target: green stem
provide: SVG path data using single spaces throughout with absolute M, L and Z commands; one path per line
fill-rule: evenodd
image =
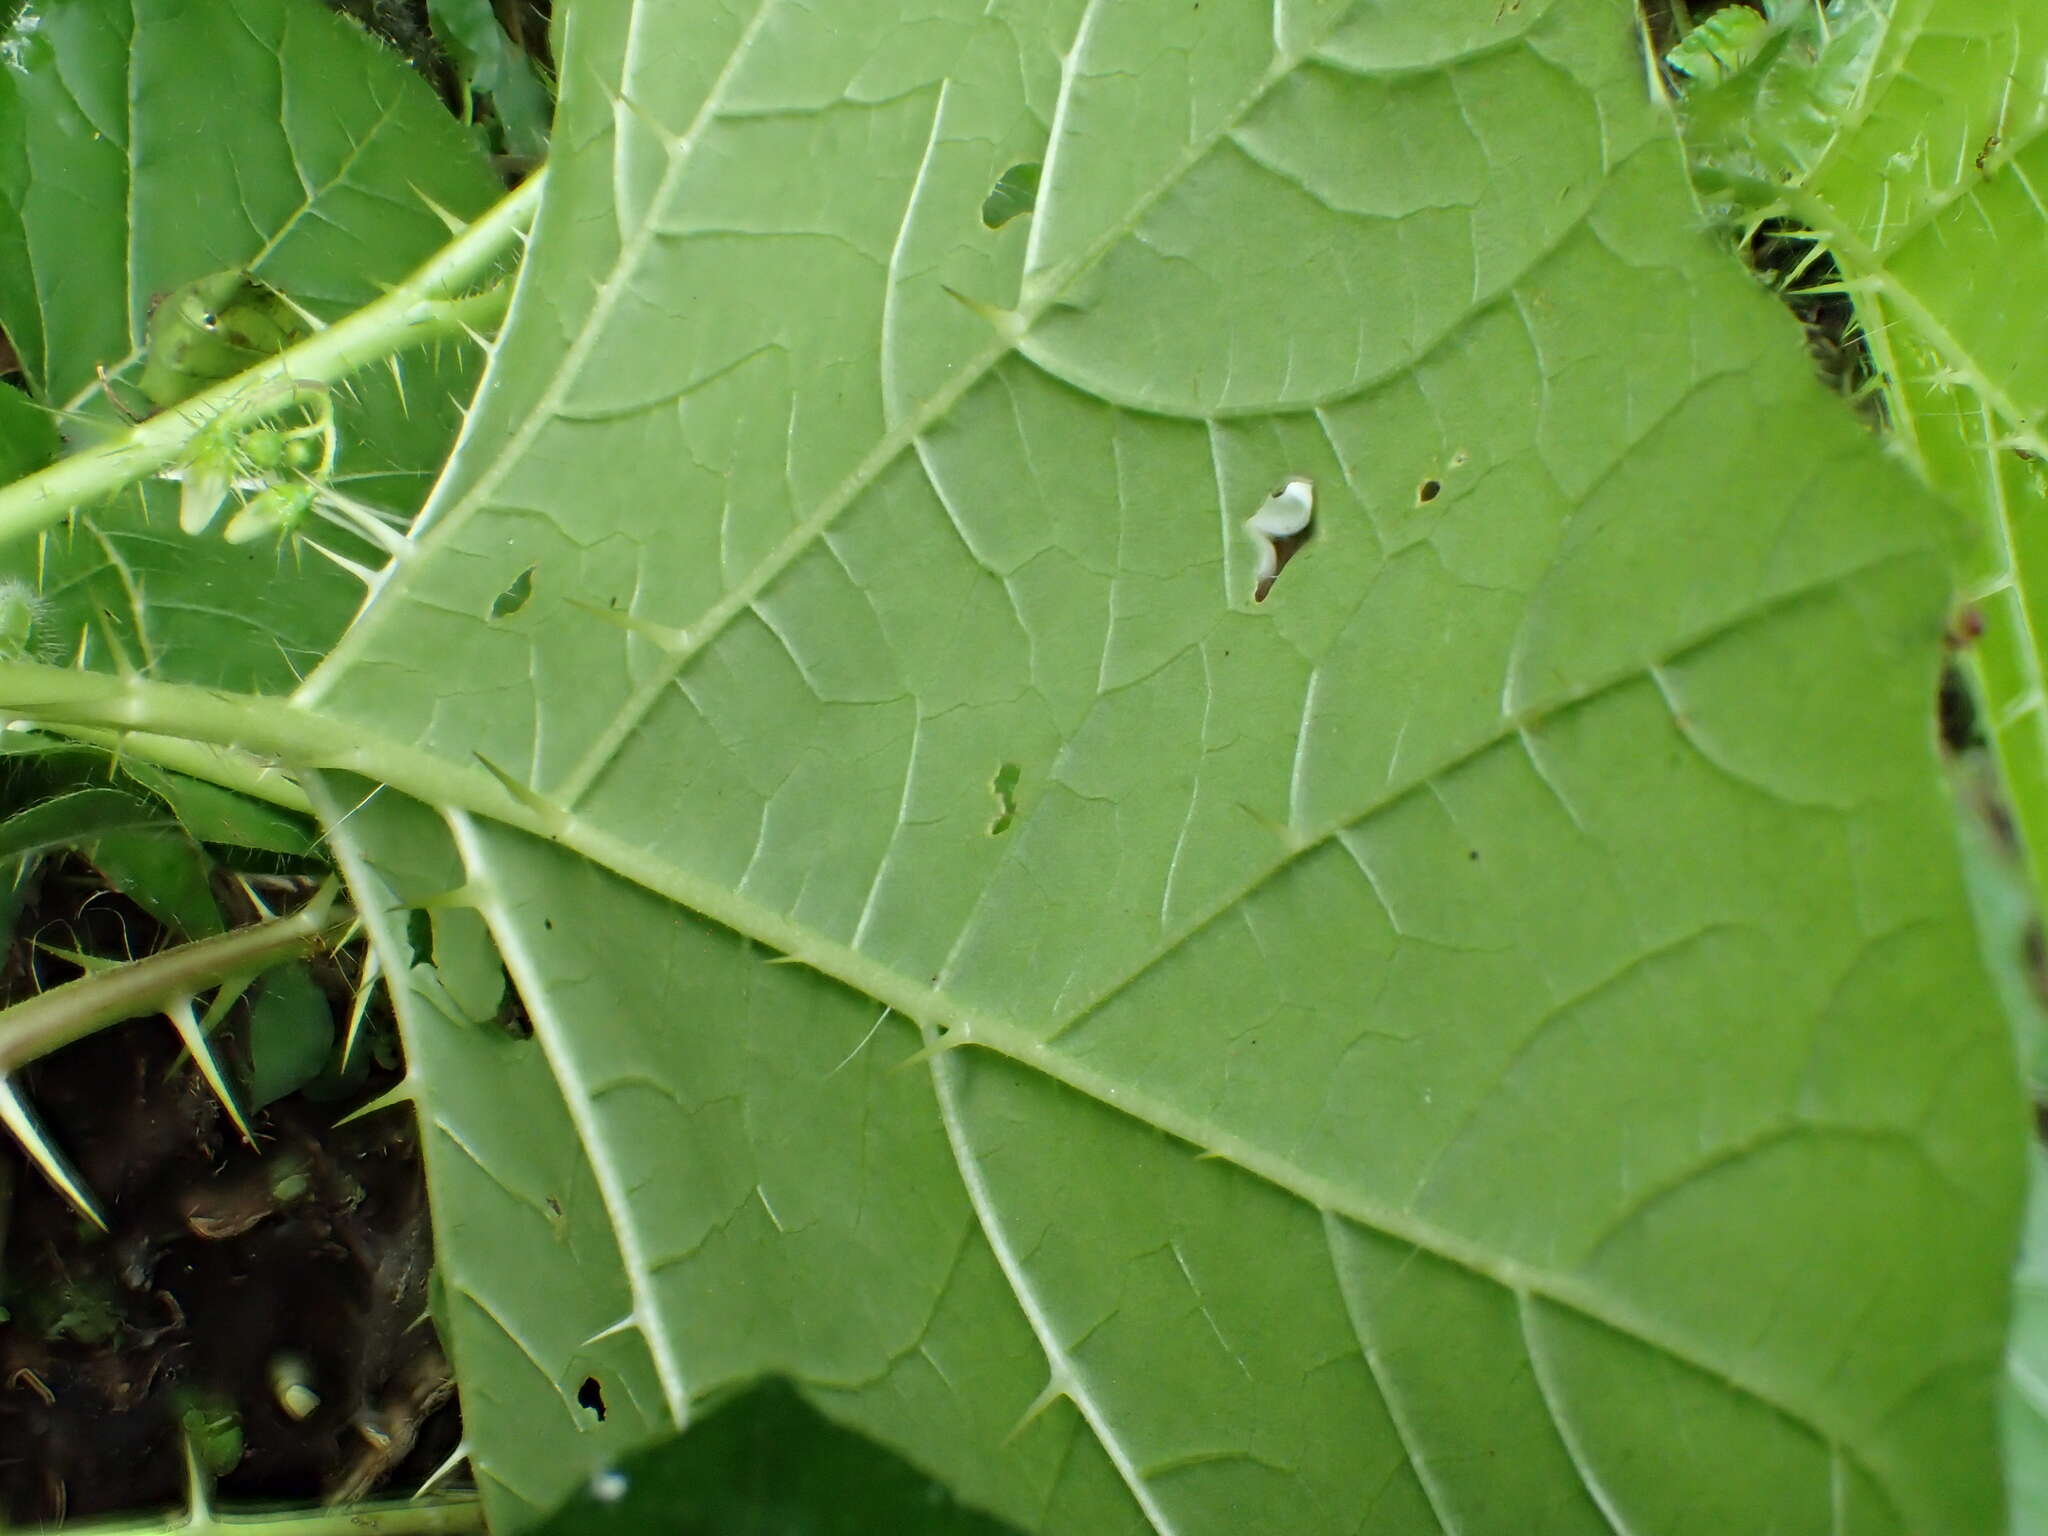
M 242 694 L 0 658 L 0 716 L 68 735 L 86 730 L 103 739 L 170 738 L 232 749 L 248 758 L 271 759 L 289 769 L 333 769 L 359 774 L 429 803 L 457 806 L 549 836 L 563 815 L 533 792 L 492 771 L 483 760 L 465 767 L 414 745 L 382 737 L 358 724 L 337 720 L 283 698 Z
M 874 996 L 910 1019 L 948 1019 L 955 1007 L 935 989 L 908 981 L 870 957 L 822 937 L 802 922 L 758 903 L 711 878 L 679 868 L 640 841 L 608 831 L 515 779 L 480 756 L 471 764 L 450 761 L 416 744 L 384 736 L 359 722 L 335 719 L 290 700 L 223 692 L 21 661 L 0 661 L 0 712 L 32 723 L 174 734 L 274 757 L 292 771 L 334 769 L 366 778 L 443 812 L 465 811 L 573 850 L 606 869 Z
M 463 291 L 490 271 L 532 221 L 546 175 L 536 172 L 383 297 L 257 365 L 139 423 L 123 433 L 0 489 L 0 542 L 45 529 L 81 506 L 174 465 L 200 431 L 219 418 L 250 421 L 283 408 L 310 386 L 328 386 L 409 346 L 496 324 L 510 298 L 509 278 L 477 294 Z
M 2003 446 L 2019 446 L 2039 457 L 2048 457 L 2048 437 L 2032 424 L 2029 416 L 1924 301 L 1890 270 L 1882 253 L 1852 230 L 1831 205 L 1801 185 L 1768 188 L 1833 253 L 1844 275 L 1843 286 L 1859 304 L 1866 293 L 1874 293 L 1892 309 L 1893 317 L 1930 347 L 1946 370 L 1973 390 L 1990 406 L 2006 436 Z M 1865 328 L 1874 336 L 1885 335 L 1884 327 L 1875 323 Z M 1890 393 L 1896 397 L 1905 382 L 1894 377 Z M 1769 184 L 1745 183 L 1762 191 Z
M 88 974 L 0 1011 L 0 1080 L 26 1063 L 107 1025 L 162 1011 L 170 1002 L 192 996 L 240 974 L 265 969 L 304 953 L 353 922 L 353 913 L 336 907 L 331 885 L 291 915 L 157 952 L 145 958 Z
M 308 818 L 314 815 L 312 804 L 302 789 L 274 762 L 230 747 L 159 734 L 102 730 L 84 726 L 49 726 L 51 733 L 105 749 L 116 757 L 123 755 L 234 791 Z
M 176 1515 L 86 1523 L 64 1528 L 72 1536 L 452 1536 L 486 1530 L 481 1504 L 474 1498 L 450 1497 L 430 1500 L 394 1501 L 324 1510 L 287 1510 L 248 1514 L 219 1513 L 202 1507 L 181 1518 Z

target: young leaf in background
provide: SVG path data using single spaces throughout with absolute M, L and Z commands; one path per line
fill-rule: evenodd
M 119 421 L 101 397 L 101 367 L 126 399 L 142 400 L 122 382 L 144 370 L 152 323 L 162 330 L 212 274 L 249 274 L 224 307 L 255 308 L 271 330 L 341 314 L 373 298 L 449 237 L 438 208 L 468 218 L 495 200 L 500 188 L 476 146 L 412 69 L 374 39 L 309 0 L 229 0 L 203 5 L 144 0 L 131 7 L 60 6 L 24 18 L 5 41 L 13 65 L 0 74 L 0 323 L 17 348 L 33 395 L 72 441 L 87 441 Z M 309 548 L 179 536 L 179 487 L 159 479 L 82 514 L 67 528 L 0 552 L 0 568 L 38 587 L 47 603 L 36 640 L 41 654 L 83 654 L 93 666 L 136 666 L 152 675 L 280 691 L 322 654 L 363 598 L 361 580 Z M 356 500 L 409 516 L 446 453 L 480 360 L 468 345 L 408 354 L 395 369 L 362 373 L 332 403 L 341 439 L 333 483 Z M 371 552 L 338 528 L 319 541 L 360 564 Z M 234 80 L 232 91 L 194 82 Z

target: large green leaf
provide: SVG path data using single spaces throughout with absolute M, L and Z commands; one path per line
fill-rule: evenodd
M 414 969 L 394 906 L 470 902 L 519 982 L 533 1036 L 438 1018 L 400 984 L 473 1453 L 508 1527 L 692 1403 L 771 1369 L 999 1515 L 1037 1531 L 1983 1531 L 2001 1519 L 1994 1411 L 2023 1146 L 2010 1046 L 1973 952 L 1928 720 L 1949 583 L 1935 509 L 1810 380 L 1792 326 L 1699 235 L 1678 148 L 1645 93 L 1629 6 L 1464 0 L 1425 8 L 1239 0 L 765 0 L 743 13 L 695 0 L 570 9 L 556 165 L 511 323 L 417 548 L 290 707 L 0 668 L 0 702 L 220 735 L 393 786 L 326 785 L 323 810 L 390 972 Z M 1316 527 L 1262 604 L 1245 523 L 1289 476 L 1313 482 Z M 1044 164 L 1034 212 L 990 231 L 980 210 L 1010 167 Z

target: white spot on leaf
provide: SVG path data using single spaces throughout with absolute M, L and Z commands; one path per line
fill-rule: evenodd
M 1255 574 L 1254 601 L 1263 602 L 1282 569 L 1311 535 L 1314 510 L 1314 483 L 1306 476 L 1291 476 L 1272 492 L 1247 522 L 1245 528 L 1260 550 Z

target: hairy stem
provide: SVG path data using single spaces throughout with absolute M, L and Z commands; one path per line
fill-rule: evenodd
M 50 726 L 50 733 L 107 750 L 111 754 L 133 758 L 234 791 L 290 812 L 311 817 L 314 810 L 304 791 L 275 762 L 230 747 L 173 736 L 136 731 L 122 732 L 75 725 Z
M 400 351 L 431 340 L 496 324 L 509 300 L 509 278 L 475 294 L 464 291 L 488 272 L 532 222 L 545 179 L 539 171 L 468 227 L 386 295 L 292 347 L 100 443 L 0 489 L 0 542 L 32 533 L 56 523 L 77 508 L 174 465 L 200 431 L 221 418 L 251 423 Z
M 85 1523 L 64 1528 L 74 1536 L 450 1536 L 486 1530 L 481 1504 L 476 1499 L 451 1497 L 436 1500 L 396 1501 L 323 1510 L 269 1512 L 241 1515 L 200 1508 L 186 1516 L 156 1517 Z

